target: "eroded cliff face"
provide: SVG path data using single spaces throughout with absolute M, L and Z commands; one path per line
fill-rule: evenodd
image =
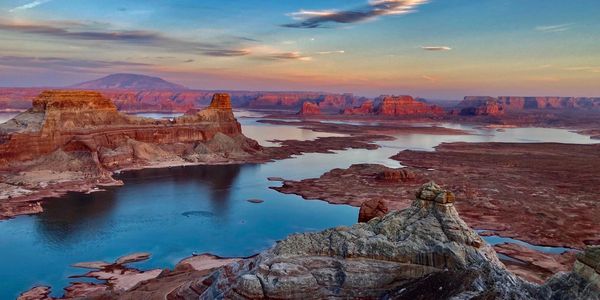
M 189 158 L 194 155 L 192 149 L 213 141 L 216 135 L 222 135 L 221 139 L 242 140 L 241 126 L 233 116 L 229 95 L 216 93 L 211 104 L 207 109 L 197 111 L 193 110 L 173 120 L 158 120 L 128 116 L 118 112 L 116 106 L 107 98 L 96 92 L 78 91 L 47 91 L 40 94 L 34 101 L 31 109 L 0 126 L 0 167 L 7 167 L 45 156 L 55 151 L 76 152 L 87 152 L 98 156 L 99 162 L 103 167 L 116 167 L 115 164 L 125 164 L 140 157 L 135 156 L 135 151 L 126 159 L 113 159 L 108 166 L 103 159 L 115 151 L 126 154 L 121 147 L 128 144 L 145 143 L 156 151 L 174 152 L 169 149 L 160 147 L 176 146 L 182 149 L 174 154 Z M 246 139 L 239 149 L 230 149 L 241 152 L 252 152 L 260 149 L 256 143 Z M 130 150 L 135 150 L 133 145 Z
M 485 96 L 467 96 L 456 108 L 455 113 L 465 116 L 500 116 L 506 113 L 517 113 L 538 110 L 545 111 L 543 110 L 559 111 L 589 109 L 600 109 L 600 98 L 586 97 L 530 97 L 508 96 L 493 97 Z
M 298 113 L 298 115 L 306 116 L 313 115 L 319 115 L 321 114 L 321 110 L 319 106 L 315 103 L 311 102 L 304 102 L 301 109 Z
M 374 115 L 386 117 L 400 117 L 441 116 L 445 114 L 445 111 L 440 107 L 434 105 L 430 105 L 416 100 L 410 96 L 381 96 L 373 102 L 372 101 L 368 101 L 357 107 L 344 109 L 343 114 L 346 115 Z
M 253 156 L 262 150 L 256 141 L 247 138 L 242 134 L 241 126 L 232 113 L 230 97 L 226 94 L 215 94 L 208 108 L 201 110 L 191 110 L 182 116 L 171 120 L 159 120 L 129 116 L 118 112 L 112 101 L 97 92 L 64 90 L 42 92 L 33 102 L 32 108 L 0 126 L 0 159 L 1 185 L 6 192 L 0 194 L 0 200 L 32 194 L 37 190 L 54 184 L 79 181 L 83 187 L 97 183 L 114 183 L 110 172 L 120 169 L 205 163 L 231 163 L 252 160 Z M 4 202 L 0 206 L 0 215 L 3 211 Z M 57 172 L 64 176 L 55 176 Z
M 398 299 L 550 299 L 560 292 L 563 298 L 574 297 L 597 299 L 598 291 L 589 287 L 589 281 L 576 274 L 566 274 L 572 281 L 568 288 L 548 285 L 539 286 L 522 281 L 506 270 L 495 254 L 494 250 L 461 220 L 454 206 L 454 195 L 433 183 L 427 183 L 419 190 L 411 207 L 350 227 L 340 227 L 320 232 L 293 235 L 255 257 L 237 262 L 221 268 L 208 277 L 200 278 L 183 285 L 168 296 L 173 299 L 325 299 L 333 298 Z

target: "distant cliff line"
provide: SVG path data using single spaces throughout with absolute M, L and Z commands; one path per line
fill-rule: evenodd
M 308 102 L 314 103 L 320 111 L 326 114 L 336 114 L 341 113 L 345 110 L 358 108 L 362 105 L 371 102 L 377 103 L 383 100 L 386 96 L 370 98 L 347 93 L 308 92 L 288 91 L 222 91 L 200 90 L 142 90 L 120 89 L 95 89 L 108 98 L 112 100 L 120 111 L 131 112 L 184 112 L 193 108 L 205 107 L 209 105 L 213 94 L 221 92 L 230 93 L 233 107 L 256 109 L 265 109 L 298 111 Z M 492 114 L 537 109 L 600 109 L 600 97 L 571 97 L 541 96 L 537 97 L 509 96 L 492 97 L 488 96 L 467 96 L 461 101 L 457 100 L 439 101 L 414 98 L 418 101 L 430 104 L 435 104 L 450 112 L 459 113 L 463 109 L 463 115 L 476 114 Z M 0 111 L 4 112 L 21 111 L 31 108 L 32 99 L 48 88 L 0 88 Z M 499 106 L 496 110 L 495 105 Z

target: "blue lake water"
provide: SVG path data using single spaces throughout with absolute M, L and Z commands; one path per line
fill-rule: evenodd
M 359 209 L 343 205 L 333 205 L 318 201 L 306 201 L 297 196 L 281 194 L 267 187 L 280 184 L 268 181 L 266 177 L 282 177 L 288 179 L 299 179 L 316 177 L 333 168 L 344 168 L 356 163 L 379 163 L 396 167 L 401 165 L 388 157 L 404 149 L 431 150 L 440 143 L 456 141 L 481 142 L 493 141 L 534 142 L 551 141 L 575 143 L 591 143 L 590 138 L 563 130 L 526 128 L 522 129 L 508 129 L 502 132 L 449 124 L 443 126 L 470 130 L 474 135 L 445 136 L 441 135 L 399 135 L 395 141 L 380 142 L 382 149 L 337 151 L 333 154 L 308 154 L 289 159 L 259 165 L 203 166 L 156 169 L 125 172 L 116 176 L 126 183 L 121 187 L 113 187 L 92 194 L 72 193 L 58 199 L 51 199 L 44 204 L 45 212 L 37 215 L 20 217 L 0 223 L 0 299 L 15 298 L 21 292 L 39 284 L 54 286 L 54 295 L 62 295 L 61 288 L 69 284 L 68 276 L 84 273 L 85 270 L 69 267 L 75 262 L 104 260 L 111 261 L 122 255 L 142 251 L 152 253 L 152 258 L 137 265 L 141 268 L 159 268 L 170 267 L 193 252 L 208 252 L 223 256 L 249 256 L 271 246 L 291 233 L 313 231 L 341 225 L 350 225 L 356 222 Z M 256 123 L 254 119 L 240 118 L 245 134 L 264 143 L 271 139 L 311 139 L 328 135 L 294 127 Z M 253 204 L 246 201 L 253 198 L 265 200 L 263 204 Z

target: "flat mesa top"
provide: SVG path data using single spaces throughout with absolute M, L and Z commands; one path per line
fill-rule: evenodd
M 93 91 L 71 90 L 50 90 L 43 92 L 33 100 L 33 110 L 38 111 L 76 109 L 105 109 L 116 110 L 116 107 L 112 101 L 101 94 L 101 93 Z

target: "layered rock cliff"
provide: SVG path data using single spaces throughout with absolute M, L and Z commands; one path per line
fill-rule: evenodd
M 392 212 L 382 217 L 350 227 L 340 227 L 316 233 L 307 233 L 290 236 L 270 249 L 254 257 L 237 262 L 221 268 L 209 276 L 190 281 L 172 292 L 169 297 L 173 299 L 347 299 L 351 298 L 374 299 L 598 299 L 598 292 L 589 280 L 576 273 L 560 274 L 542 287 L 522 281 L 507 271 L 497 258 L 493 249 L 461 220 L 454 206 L 454 195 L 433 183 L 428 183 L 419 190 L 411 207 L 402 211 Z
M 170 89 L 166 90 L 156 89 L 95 89 L 108 98 L 112 100 L 120 111 L 135 112 L 147 112 L 151 111 L 162 112 L 184 112 L 190 109 L 207 106 L 210 102 L 215 91 L 193 90 L 180 90 Z M 311 92 L 263 92 L 241 91 L 227 91 L 231 96 L 232 106 L 260 109 L 278 109 L 297 110 L 301 108 L 304 102 L 310 101 L 318 104 L 320 109 L 326 112 L 337 112 L 345 108 L 359 105 L 368 99 L 350 94 L 335 94 Z M 0 110 L 27 109 L 31 107 L 31 100 L 44 90 L 37 88 L 0 88 Z
M 306 116 L 313 115 L 320 115 L 321 113 L 321 111 L 320 107 L 316 104 L 312 102 L 304 102 L 301 109 L 298 113 L 298 115 Z
M 262 149 L 256 141 L 246 138 L 242 133 L 240 124 L 233 115 L 230 98 L 228 94 L 215 94 L 208 108 L 201 110 L 191 110 L 182 116 L 171 120 L 159 120 L 129 116 L 117 111 L 117 107 L 107 98 L 96 92 L 67 90 L 44 91 L 33 101 L 32 108 L 0 126 L 0 176 L 0 184 L 8 185 L 5 190 L 23 190 L 35 194 L 36 190 L 57 184 L 63 185 L 67 182 L 78 182 L 78 186 L 91 186 L 97 183 L 114 183 L 111 177 L 111 171 L 122 169 L 152 166 L 163 166 L 202 163 L 221 163 L 244 162 L 250 160 Z M 0 199 L 16 196 L 20 193 L 0 193 Z M 7 209 L 0 200 L 0 216 Z M 56 177 L 57 171 L 64 176 Z
M 466 116 L 498 116 L 507 113 L 514 113 L 538 110 L 564 111 L 565 110 L 590 110 L 600 109 L 600 98 L 588 97 L 529 97 L 507 96 L 494 97 L 484 96 L 468 96 L 455 108 L 455 113 Z
M 374 115 L 388 117 L 440 116 L 446 112 L 440 107 L 433 105 L 429 105 L 423 102 L 415 100 L 412 96 L 381 96 L 373 102 L 368 101 L 357 107 L 345 109 L 342 114 L 349 115 Z

